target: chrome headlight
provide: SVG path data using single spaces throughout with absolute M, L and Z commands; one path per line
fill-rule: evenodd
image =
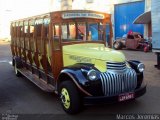
M 97 72 L 96 71 L 92 69 L 93 70 L 89 70 L 87 74 L 87 75 L 90 81 L 91 80 L 92 81 L 97 80 Z
M 139 72 L 143 72 L 145 68 L 145 65 L 143 63 L 139 63 L 137 67 L 137 68 Z

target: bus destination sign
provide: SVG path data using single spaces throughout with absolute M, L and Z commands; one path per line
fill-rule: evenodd
M 76 18 L 89 18 L 100 19 L 104 19 L 104 15 L 96 13 L 63 13 L 62 16 L 63 19 Z

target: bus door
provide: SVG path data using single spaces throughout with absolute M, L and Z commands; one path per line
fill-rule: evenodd
M 63 65 L 62 54 L 62 48 L 60 40 L 61 42 L 61 35 L 60 24 L 56 23 L 53 23 L 52 28 L 52 43 L 53 47 L 51 48 L 53 48 L 52 53 L 52 65 L 54 77 L 57 79 L 58 76 L 61 70 Z

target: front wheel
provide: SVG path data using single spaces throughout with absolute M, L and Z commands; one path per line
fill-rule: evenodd
M 122 43 L 117 41 L 116 42 L 115 41 L 113 45 L 114 49 L 118 50 L 121 49 L 122 49 Z
M 72 81 L 65 81 L 61 83 L 59 89 L 60 98 L 62 107 L 63 107 L 64 111 L 70 114 L 75 114 L 79 112 L 81 110 L 82 104 L 81 100 L 80 95 L 75 85 Z

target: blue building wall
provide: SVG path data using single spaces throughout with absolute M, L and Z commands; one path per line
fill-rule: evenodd
M 115 38 L 120 37 L 121 37 L 125 34 L 126 34 L 131 30 L 135 32 L 140 32 L 142 35 L 144 31 L 144 25 L 140 24 L 133 24 L 133 22 L 140 14 L 144 13 L 145 6 L 145 2 L 143 1 L 139 1 L 141 2 L 136 2 L 121 4 L 115 5 L 115 17 L 114 15 L 115 19 Z

